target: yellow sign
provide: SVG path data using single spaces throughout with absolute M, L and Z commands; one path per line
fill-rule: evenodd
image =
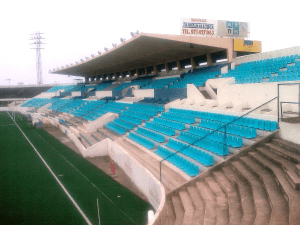
M 242 52 L 257 52 L 257 53 L 261 52 L 262 48 L 261 46 L 261 42 L 259 41 L 255 41 L 239 39 L 234 39 L 234 51 L 237 52 L 237 51 Z

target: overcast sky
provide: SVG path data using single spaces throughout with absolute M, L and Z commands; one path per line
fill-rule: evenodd
M 142 1 L 132 1 L 128 0 L 120 1 L 63 0 L 39 1 L 28 0 L 17 1 L 9 0 L 0 2 L 0 19 L 1 23 L 0 50 L 0 85 L 8 85 L 9 81 L 6 79 L 11 79 L 10 84 L 15 85 L 21 82 L 25 84 L 36 84 L 36 52 L 30 48 L 29 43 L 30 34 L 36 31 L 40 31 L 44 34 L 46 46 L 42 51 L 43 73 L 43 84 L 72 82 L 74 77 L 50 74 L 48 70 L 72 63 L 92 54 L 96 54 L 99 49 L 103 51 L 104 47 L 112 47 L 111 43 L 119 43 L 121 37 L 129 39 L 131 31 L 139 30 L 140 32 L 166 34 L 180 34 L 180 21 L 181 17 L 192 18 L 201 18 L 219 20 L 241 21 L 250 23 L 250 40 L 262 40 L 263 52 L 296 46 L 300 46 L 299 10 L 300 2 L 295 0 L 275 1 L 263 0 L 237 1 L 225 0 L 203 1 L 199 0 L 193 1 L 185 0 L 179 1 L 175 0 L 167 1 L 162 0 Z

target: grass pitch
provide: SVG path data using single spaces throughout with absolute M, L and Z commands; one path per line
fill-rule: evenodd
M 21 132 L 6 112 L 0 112 L 0 218 L 1 224 L 88 224 L 79 212 Z M 40 154 L 92 224 L 99 224 L 98 217 L 97 198 L 99 202 L 100 223 L 109 225 L 146 224 L 147 218 L 147 211 L 152 209 L 151 205 L 144 201 L 115 181 L 96 167 L 57 140 L 42 129 L 37 129 L 27 123 L 23 116 L 16 116 L 16 121 L 25 134 Z

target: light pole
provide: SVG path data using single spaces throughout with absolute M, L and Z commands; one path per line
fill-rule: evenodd
M 36 32 L 32 34 L 31 35 L 30 33 L 31 37 L 29 40 L 31 41 L 30 45 L 35 45 L 32 49 L 36 49 L 36 60 L 37 78 L 37 84 L 43 84 L 42 72 L 42 68 L 41 51 L 39 50 L 44 49 L 42 46 L 44 44 L 42 39 L 46 39 L 41 36 L 44 33 Z

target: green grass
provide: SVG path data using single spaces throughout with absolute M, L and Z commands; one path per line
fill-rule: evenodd
M 7 224 L 85 224 L 86 222 L 67 196 L 33 149 L 19 130 L 13 123 L 7 113 L 0 113 L 0 173 L 1 177 L 0 194 L 0 221 L 7 221 Z M 98 224 L 97 206 L 96 201 L 99 200 L 101 224 L 107 224 L 111 225 L 116 224 L 145 224 L 147 219 L 147 211 L 152 208 L 149 203 L 144 201 L 115 181 L 96 167 L 54 138 L 42 129 L 37 129 L 27 123 L 23 117 L 15 119 L 20 127 L 33 144 L 74 199 L 85 214 L 93 224 Z

